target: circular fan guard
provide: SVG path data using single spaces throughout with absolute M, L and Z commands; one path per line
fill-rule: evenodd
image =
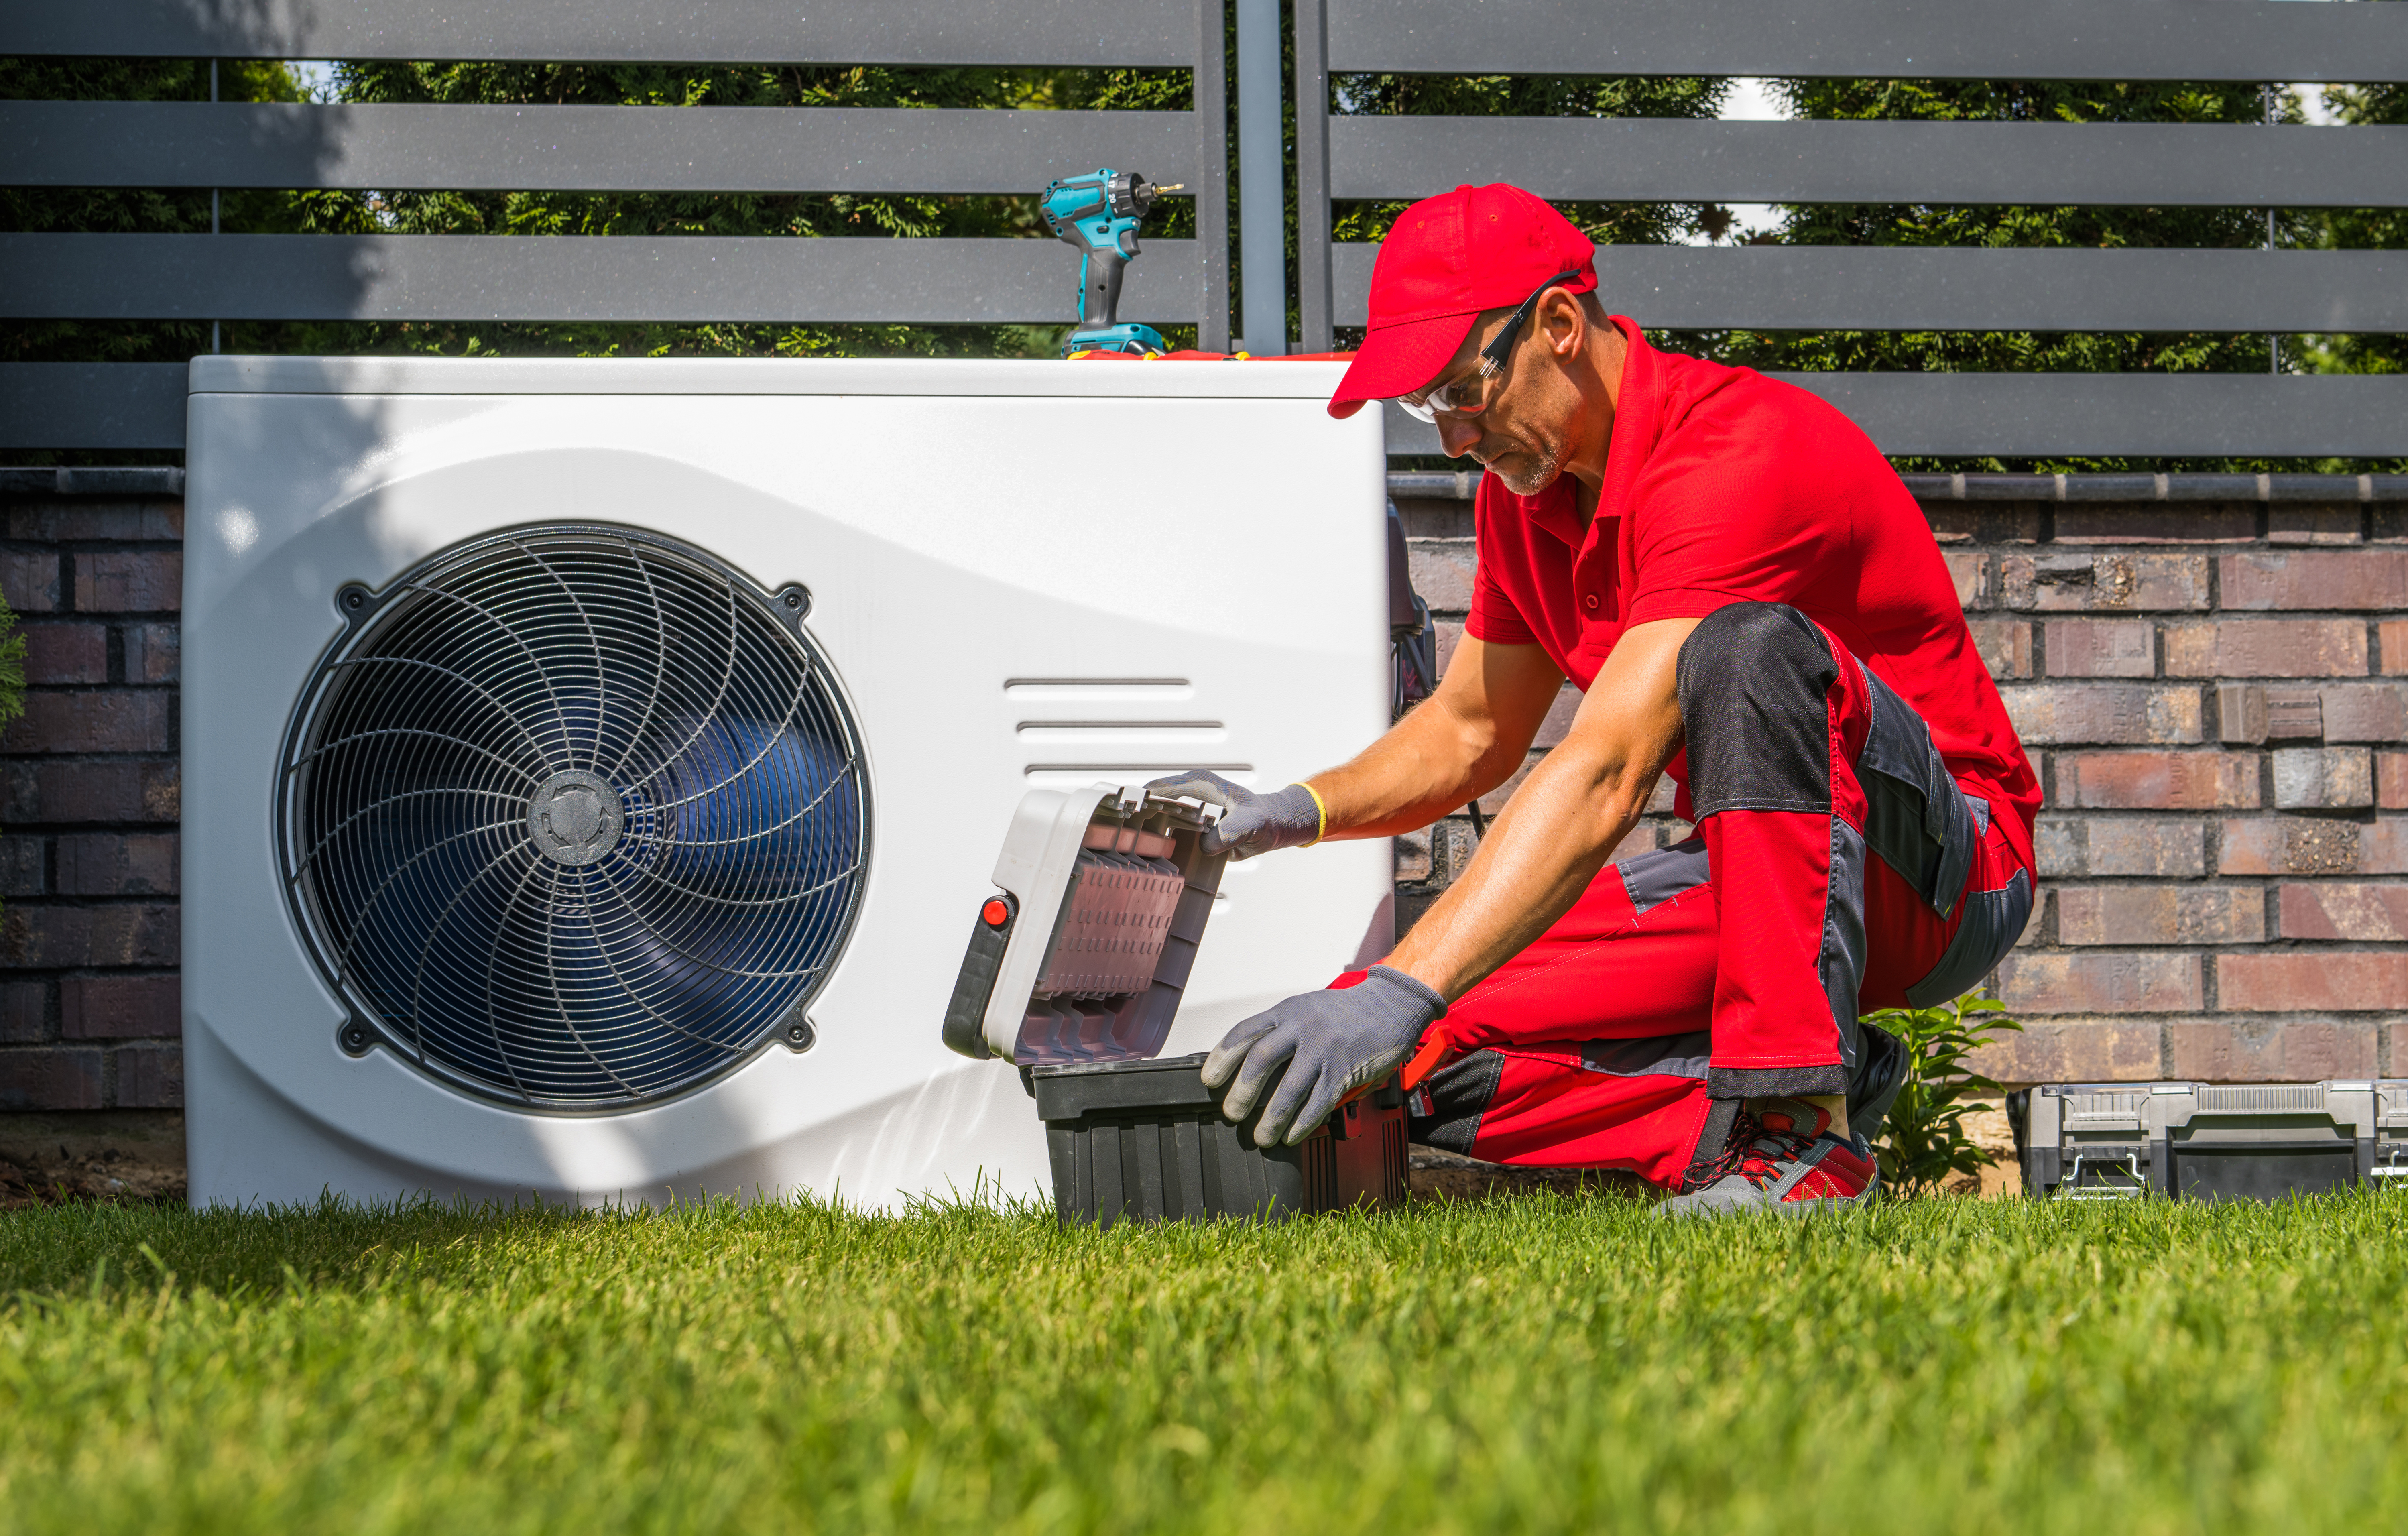
M 620 1109 L 684 1091 L 718 1076 L 772 1039 L 809 1043 L 802 1011 L 842 949 L 865 881 L 867 818 L 858 738 L 824 662 L 797 625 L 808 601 L 798 588 L 769 596 L 700 551 L 630 530 L 554 527 L 486 538 L 434 557 L 379 596 L 347 587 L 337 599 L 355 627 L 321 664 L 296 710 L 282 766 L 281 857 L 288 891 L 321 967 L 355 1013 L 346 1048 L 381 1041 L 444 1082 L 529 1107 Z

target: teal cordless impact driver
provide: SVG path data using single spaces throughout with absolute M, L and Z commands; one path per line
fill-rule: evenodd
M 1140 251 L 1137 228 L 1156 196 L 1180 190 L 1183 184 L 1154 185 L 1139 174 L 1103 169 L 1050 182 L 1039 205 L 1051 231 L 1082 252 L 1080 322 L 1061 349 L 1065 357 L 1076 352 L 1161 352 L 1167 348 L 1159 333 L 1145 324 L 1116 323 L 1115 315 L 1125 267 Z

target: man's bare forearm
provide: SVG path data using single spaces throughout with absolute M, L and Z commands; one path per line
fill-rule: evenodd
M 1423 916 L 1386 962 L 1454 1000 L 1543 934 L 1580 897 L 1643 811 L 1660 769 L 1612 756 L 1568 752 L 1570 741 L 1541 761 L 1494 822 L 1469 868 Z
M 1391 836 L 1426 826 L 1503 782 L 1519 765 L 1525 749 L 1499 741 L 1481 723 L 1465 721 L 1435 698 L 1425 702 L 1355 759 L 1307 781 L 1326 807 L 1330 840 Z
M 1470 864 L 1449 890 L 1423 916 L 1385 963 L 1454 1000 L 1537 939 L 1577 900 L 1641 813 L 1663 769 L 1678 749 L 1683 735 L 1677 694 L 1677 656 L 1696 620 L 1650 622 L 1628 630 L 1590 688 L 1565 740 L 1534 768 L 1494 823 Z
M 1353 761 L 1306 781 L 1323 804 L 1326 839 L 1382 837 L 1416 829 L 1458 810 L 1469 800 L 1503 783 L 1519 767 L 1563 683 L 1563 674 L 1539 646 L 1493 645 L 1466 635 L 1458 642 L 1438 691 Z

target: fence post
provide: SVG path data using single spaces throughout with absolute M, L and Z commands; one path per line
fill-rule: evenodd
M 1242 302 L 1242 335 L 1237 349 L 1261 355 L 1283 355 L 1286 351 L 1286 296 L 1282 45 L 1279 0 L 1237 0 L 1240 280 Z
M 1225 47 L 1226 37 L 1227 0 L 1197 0 L 1199 37 L 1194 79 L 1194 109 L 1198 131 L 1198 181 L 1194 201 L 1203 291 L 1197 346 L 1206 352 L 1229 351 L 1231 317 L 1228 242 L 1226 83 Z
M 1297 270 L 1301 350 L 1306 352 L 1328 352 L 1334 344 L 1328 149 L 1330 84 L 1327 67 L 1326 0 L 1296 0 L 1296 94 L 1297 203 Z

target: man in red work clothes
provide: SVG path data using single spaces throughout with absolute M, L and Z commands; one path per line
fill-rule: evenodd
M 1514 791 L 1464 873 L 1382 964 L 1249 1018 L 1219 1042 L 1204 1070 L 1234 1119 L 1260 1108 L 1258 1141 L 1300 1141 L 1347 1094 L 1405 1065 L 1415 1140 L 1496 1162 L 1634 1169 L 1691 1213 L 1862 1201 L 1878 1183 L 1870 1145 L 1904 1069 L 1898 1042 L 1857 1023 L 1860 1010 L 1938 1002 L 1974 985 L 2009 951 L 2031 912 L 2037 782 L 1964 622 L 1950 576 L 1918 508 L 1870 439 L 1829 404 L 1753 372 L 1658 351 L 1598 303 L 1593 244 L 1534 194 L 1498 185 L 1460 188 L 1405 211 L 1376 258 L 1366 340 L 1327 409 L 1338 417 L 1392 397 L 1487 467 L 1476 503 L 1478 575 L 1466 628 L 1437 693 L 1351 763 L 1260 796 L 1199 771 L 1157 785 L 1224 805 L 1217 840 L 1241 857 L 1326 839 L 1385 837 L 1430 825 L 1516 771 L 1567 676 L 1585 694 L 1568 734 Z M 1608 865 L 1667 771 L 1698 834 L 1682 844 Z

